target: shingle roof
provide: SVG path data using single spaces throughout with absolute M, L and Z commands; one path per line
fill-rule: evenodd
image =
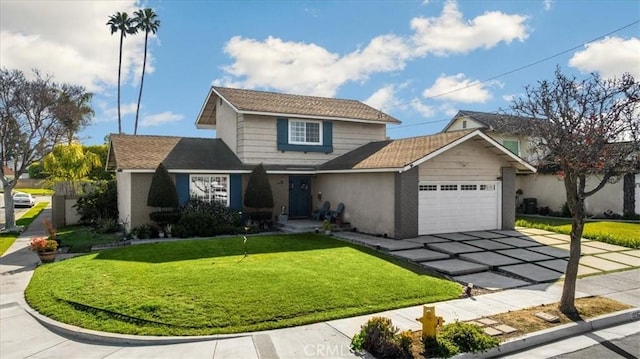
M 371 169 L 402 168 L 432 153 L 458 139 L 474 131 L 472 130 L 467 130 L 463 131 L 447 132 L 433 135 L 370 143 L 324 164 L 318 169 L 321 171 L 359 169 Z
M 542 120 L 529 117 L 519 116 L 504 114 L 482 112 L 465 110 L 460 110 L 453 118 L 451 122 L 445 126 L 444 130 L 445 132 L 455 120 L 461 117 L 468 117 L 480 123 L 488 130 L 497 132 L 512 133 L 518 133 L 523 132 L 522 129 L 526 131 L 526 127 L 531 124 L 531 121 L 540 121 Z
M 242 163 L 221 139 L 187 138 L 164 136 L 131 135 L 111 134 L 110 139 L 110 147 L 108 163 L 108 169 L 147 170 L 153 170 L 162 162 L 168 170 L 242 170 L 246 169 Z
M 399 120 L 383 112 L 377 110 L 357 100 L 353 100 L 297 95 L 220 87 L 213 87 L 214 91 L 229 102 L 240 111 L 309 116 L 371 121 L 386 123 L 400 123 Z

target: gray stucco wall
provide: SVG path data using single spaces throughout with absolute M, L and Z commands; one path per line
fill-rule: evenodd
M 502 229 L 515 229 L 516 203 L 516 188 L 515 181 L 516 183 L 515 169 L 510 167 L 501 167 L 502 187 Z
M 413 238 L 418 236 L 418 194 L 419 172 L 418 167 L 414 167 L 408 171 L 401 173 L 396 173 L 394 186 L 395 196 L 396 199 L 394 209 L 394 233 L 393 237 L 396 239 Z

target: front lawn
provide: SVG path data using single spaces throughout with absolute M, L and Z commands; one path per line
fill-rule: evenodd
M 153 335 L 201 335 L 261 330 L 292 326 L 382 311 L 389 309 L 457 298 L 462 290 L 458 284 L 427 275 L 420 267 L 384 256 L 372 250 L 321 235 L 300 234 L 250 237 L 247 244 L 248 256 L 244 257 L 243 238 L 208 239 L 140 245 L 110 250 L 41 266 L 36 271 L 26 291 L 26 300 L 39 312 L 56 320 L 90 329 L 130 334 Z
M 69 247 L 69 252 L 73 253 L 90 252 L 92 246 L 102 244 L 117 242 L 123 239 L 121 234 L 108 233 L 104 234 L 95 232 L 91 227 L 79 226 L 71 226 L 59 228 L 57 231 L 57 237 L 61 242 L 61 247 Z
M 591 239 L 632 248 L 640 248 L 640 224 L 636 223 L 617 222 L 607 221 L 586 221 L 583 233 L 583 238 Z M 519 216 L 516 222 L 516 226 L 535 228 L 546 230 L 559 233 L 569 234 L 571 230 L 571 220 L 564 218 L 549 217 Z

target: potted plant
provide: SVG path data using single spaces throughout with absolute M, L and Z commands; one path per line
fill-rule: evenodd
M 323 228 L 325 232 L 325 234 L 330 235 L 331 233 L 332 226 L 329 220 L 327 219 L 326 218 L 323 222 Z
M 58 243 L 55 240 L 47 239 L 47 237 L 42 236 L 38 237 L 32 237 L 29 246 L 30 250 L 35 251 L 38 255 L 42 263 L 49 263 L 54 262 L 57 254 Z
M 163 230 L 167 238 L 171 238 L 172 236 L 172 230 L 173 226 L 172 224 L 168 224 L 164 226 Z

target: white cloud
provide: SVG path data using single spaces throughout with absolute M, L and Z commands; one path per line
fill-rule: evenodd
M 285 41 L 279 38 L 269 37 L 263 41 L 242 38 L 238 36 L 231 38 L 223 50 L 234 59 L 233 63 L 222 68 L 226 75 L 214 81 L 214 84 L 246 88 L 271 88 L 285 92 L 323 96 L 334 96 L 338 88 L 348 81 L 365 81 L 371 73 L 388 72 L 403 69 L 406 61 L 409 57 L 409 48 L 402 38 L 392 35 L 383 35 L 374 38 L 364 49 L 358 49 L 343 56 L 333 53 L 318 45 L 299 42 Z
M 363 102 L 372 107 L 384 111 L 385 109 L 398 106 L 400 102 L 395 96 L 396 89 L 396 85 L 388 85 L 379 89 Z
M 103 92 L 106 86 L 117 86 L 117 75 L 119 44 L 118 33 L 111 35 L 107 25 L 108 17 L 118 11 L 125 11 L 132 15 L 137 8 L 135 0 L 124 1 L 37 1 L 0 1 L 0 61 L 3 67 L 21 70 L 29 74 L 33 68 L 39 69 L 42 73 L 55 75 L 55 81 L 82 85 L 92 92 Z M 140 75 L 144 40 L 144 36 L 127 36 L 124 41 L 123 58 L 123 82 L 137 82 Z M 153 72 L 152 55 L 147 61 L 147 73 Z
M 578 69 L 583 72 L 596 72 L 605 78 L 619 77 L 625 72 L 631 73 L 636 79 L 640 79 L 640 39 L 633 37 L 626 40 L 618 37 L 607 37 L 607 38 L 585 45 L 585 49 L 577 52 L 573 56 L 569 61 L 570 66 Z
M 110 107 L 111 103 L 109 103 L 102 101 L 95 103 L 98 109 L 96 112 L 96 116 L 93 122 L 113 122 L 117 121 L 118 115 L 118 110 L 116 106 Z M 121 104 L 121 114 L 123 121 L 123 127 L 125 121 L 129 120 L 124 118 L 127 115 L 135 115 L 136 110 L 137 106 L 137 102 L 130 102 Z
M 176 114 L 169 111 L 160 113 L 146 116 L 142 118 L 140 125 L 142 127 L 148 127 L 164 125 L 164 124 L 178 122 L 182 120 L 184 116 L 180 114 Z
M 448 117 L 452 117 L 458 113 L 459 109 L 455 107 L 448 103 L 446 103 L 438 107 L 438 110 L 443 113 Z
M 502 96 L 502 99 L 507 102 L 512 102 L 517 96 L 518 95 L 512 94 L 507 94 Z
M 419 99 L 415 98 L 411 101 L 411 107 L 416 111 L 420 113 L 423 117 L 428 118 L 434 116 L 434 115 L 436 111 L 433 107 L 423 104 Z
M 416 50 L 418 55 L 424 55 L 429 53 L 441 56 L 458 53 L 466 53 L 479 48 L 491 48 L 502 42 L 510 43 L 514 40 L 524 41 L 528 36 L 528 30 L 525 23 L 528 17 L 521 15 L 511 15 L 496 11 L 490 11 L 469 20 L 465 20 L 455 1 L 448 0 L 445 4 L 440 17 L 416 17 L 411 20 L 411 27 L 415 32 L 413 39 L 417 46 Z
M 435 82 L 433 86 L 424 90 L 423 96 L 427 98 L 433 98 L 439 100 L 445 100 L 466 103 L 484 103 L 493 97 L 486 87 L 489 83 L 482 83 L 478 80 L 474 80 L 468 79 L 464 74 L 460 73 L 455 75 L 449 76 L 442 74 Z
M 544 10 L 547 11 L 551 10 L 551 9 L 553 6 L 554 0 L 544 0 L 543 2 Z

